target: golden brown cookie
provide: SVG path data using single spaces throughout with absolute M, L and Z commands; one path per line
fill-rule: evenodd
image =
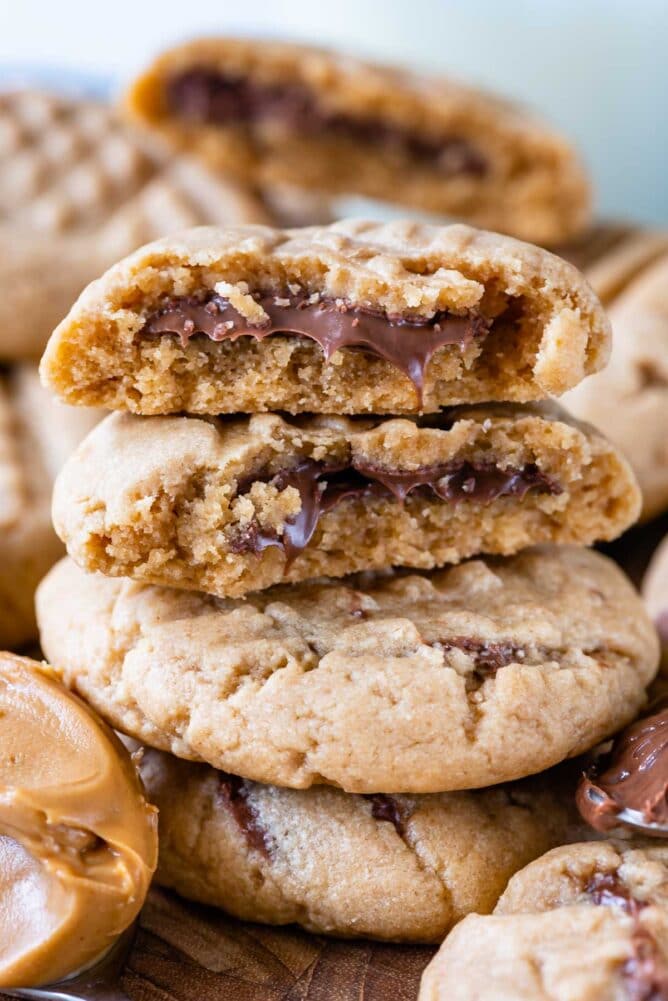
M 452 932 L 423 975 L 419 1001 L 551 1001 L 660 1001 L 668 996 L 668 846 L 660 842 L 594 842 L 555 849 L 514 876 L 491 916 L 470 915 Z
M 53 524 L 72 557 L 87 570 L 234 597 L 278 583 L 397 566 L 430 568 L 480 553 L 511 554 L 528 545 L 544 542 L 587 544 L 616 537 L 637 518 L 639 493 L 626 462 L 594 429 L 574 423 L 554 405 L 460 407 L 421 419 L 320 417 L 285 418 L 269 413 L 246 418 L 144 417 L 118 413 L 108 417 L 67 462 L 55 484 L 53 504 Z
M 159 809 L 160 858 L 157 881 L 185 897 L 222 908 L 242 919 L 277 924 L 297 923 L 313 932 L 350 937 L 419 942 L 440 942 L 449 929 L 468 912 L 490 913 L 513 872 L 573 834 L 572 787 L 556 769 L 535 779 L 476 791 L 415 796 L 357 795 L 326 787 L 298 790 L 262 785 L 146 748 L 139 762 L 148 797 Z
M 536 247 L 460 225 L 441 227 L 406 222 L 378 223 L 350 220 L 328 226 L 285 231 L 263 227 L 200 228 L 155 243 L 130 256 L 89 287 L 54 333 L 42 363 L 43 378 L 65 401 L 149 414 L 185 412 L 211 414 L 273 410 L 346 414 L 433 412 L 450 403 L 533 400 L 560 394 L 606 364 L 610 343 L 609 324 L 594 293 L 571 265 Z
M 132 86 L 125 102 L 131 118 L 165 137 L 174 147 L 196 152 L 218 169 L 260 185 L 289 183 L 334 194 L 356 193 L 464 219 L 471 223 L 547 244 L 568 239 L 586 226 L 590 212 L 589 188 L 582 166 L 569 143 L 521 109 L 482 92 L 443 79 L 417 77 L 394 68 L 366 64 L 347 55 L 273 41 L 211 37 L 181 45 L 162 54 Z
M 632 719 L 645 700 L 645 690 L 658 666 L 658 639 L 632 586 L 615 564 L 593 551 L 559 546 L 537 548 L 508 559 L 478 559 L 436 573 L 392 573 L 277 587 L 235 601 L 83 573 L 69 559 L 57 565 L 39 588 L 37 606 L 43 649 L 67 682 L 120 730 L 154 747 L 259 781 L 302 789 L 315 784 L 337 785 L 351 792 L 435 792 L 480 787 L 532 774 L 588 749 Z
M 176 230 L 201 223 L 266 222 L 269 215 L 244 187 L 215 177 L 198 163 L 170 156 L 160 145 L 139 135 L 118 120 L 116 113 L 100 103 L 42 92 L 20 90 L 0 95 L 0 361 L 38 359 L 50 333 L 83 288 L 108 266 L 143 243 Z

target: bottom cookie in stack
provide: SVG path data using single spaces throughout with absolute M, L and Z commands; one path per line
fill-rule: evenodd
M 634 842 L 591 842 L 557 848 L 513 877 L 491 916 L 471 914 L 450 934 L 423 976 L 419 1001 L 595 1001 L 621 999 L 632 1001 L 661 1001 L 668 996 L 668 845 L 646 840 Z
M 159 808 L 160 863 L 156 881 L 190 899 L 220 907 L 239 918 L 273 924 L 297 923 L 310 931 L 341 936 L 408 942 L 440 942 L 453 925 L 471 912 L 489 913 L 513 873 L 546 850 L 580 835 L 573 807 L 573 772 L 563 768 L 520 782 L 475 791 L 412 796 L 358 795 L 323 786 L 300 791 L 259 784 L 146 748 L 138 760 L 149 800 Z

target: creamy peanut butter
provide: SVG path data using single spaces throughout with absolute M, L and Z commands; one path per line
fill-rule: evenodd
M 130 756 L 110 729 L 58 682 L 49 668 L 23 657 L 0 653 L 0 988 L 43 985 L 61 980 L 101 957 L 140 912 L 157 860 L 157 813 L 147 802 Z

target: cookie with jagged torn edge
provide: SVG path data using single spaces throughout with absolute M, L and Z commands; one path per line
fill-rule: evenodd
M 284 417 L 270 413 L 240 418 L 155 417 L 115 414 L 108 416 L 66 463 L 54 487 L 53 524 L 74 560 L 88 570 L 235 598 L 277 583 L 397 566 L 431 568 L 481 553 L 511 554 L 529 545 L 545 542 L 588 544 L 615 538 L 637 518 L 639 493 L 627 462 L 594 429 L 574 423 L 554 405 L 461 407 L 423 418 Z
M 62 556 L 63 548 L 52 528 L 50 506 L 53 481 L 65 459 L 100 418 L 100 412 L 66 407 L 49 397 L 40 384 L 36 367 L 24 364 L 5 371 L 0 378 L 0 648 L 16 648 L 34 640 L 37 632 L 34 609 L 34 592 L 39 582 L 50 567 Z
M 257 781 L 298 788 L 325 783 L 358 793 L 435 792 L 476 788 L 533 774 L 590 748 L 635 717 L 658 666 L 658 638 L 633 587 L 616 565 L 593 550 L 549 545 L 507 559 L 477 559 L 433 574 L 393 572 L 277 587 L 233 600 L 84 573 L 69 559 L 58 564 L 39 587 L 37 605 L 42 647 L 67 682 L 119 730 L 149 745 Z
M 459 225 L 440 227 L 408 222 L 379 223 L 349 220 L 322 227 L 288 230 L 255 227 L 199 228 L 149 245 L 118 264 L 88 288 L 53 334 L 42 363 L 43 379 L 66 401 L 148 414 L 183 412 L 210 414 L 275 410 L 344 414 L 433 412 L 446 405 L 493 400 L 528 401 L 562 393 L 605 365 L 609 351 L 609 325 L 597 298 L 573 266 L 537 247 Z
M 470 915 L 453 930 L 423 975 L 418 1001 L 556 1001 L 660 1001 L 668 996 L 668 846 L 656 841 L 619 842 L 606 841 L 576 844 L 555 849 L 514 875 L 491 916 Z
M 346 55 L 276 41 L 212 38 L 184 44 L 162 54 L 130 88 L 124 104 L 132 119 L 156 131 L 176 148 L 196 152 L 216 168 L 259 185 L 288 183 L 332 194 L 359 194 L 449 216 L 545 244 L 566 240 L 584 229 L 590 217 L 589 185 L 576 152 L 565 139 L 521 109 L 490 95 L 444 79 L 418 77 L 394 68 L 367 64 Z
M 0 361 L 38 360 L 51 332 L 85 286 L 111 264 L 143 244 L 175 230 L 206 223 L 265 222 L 273 219 L 254 196 L 240 185 L 213 175 L 200 163 L 185 157 L 173 158 L 157 143 L 127 127 L 112 108 L 90 100 L 33 90 L 13 90 L 0 95 Z
M 577 386 L 564 401 L 577 417 L 592 422 L 608 436 L 629 459 L 637 476 L 643 496 L 643 520 L 651 519 L 668 508 L 668 237 L 664 234 L 663 253 L 649 259 L 645 265 L 630 269 L 629 280 L 617 279 L 609 296 L 609 315 L 614 334 L 614 347 L 608 368 Z M 597 283 L 605 284 L 605 258 L 598 264 Z M 646 247 L 653 247 L 649 234 Z M 654 242 L 661 242 L 660 233 Z
M 326 787 L 298 790 L 263 785 L 145 748 L 137 761 L 148 798 L 159 810 L 160 863 L 156 881 L 189 899 L 220 907 L 240 918 L 274 924 L 298 923 L 312 932 L 359 938 L 439 943 L 453 925 L 469 912 L 490 913 L 512 873 L 573 835 L 572 782 L 557 769 L 533 779 L 483 790 L 417 796 L 357 795 Z

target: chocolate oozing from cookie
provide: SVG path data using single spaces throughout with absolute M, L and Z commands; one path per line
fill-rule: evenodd
M 459 649 L 468 654 L 473 658 L 475 666 L 473 681 L 482 682 L 487 678 L 495 676 L 498 670 L 512 663 L 521 662 L 525 656 L 525 651 L 523 647 L 506 641 L 492 642 L 469 637 L 455 637 L 438 643 L 444 650 Z
M 522 500 L 530 490 L 557 495 L 563 491 L 560 485 L 532 464 L 519 468 L 501 469 L 493 463 L 459 461 L 407 471 L 391 471 L 354 459 L 350 465 L 333 465 L 306 459 L 293 468 L 268 476 L 261 472 L 238 486 L 237 495 L 248 491 L 253 482 L 272 482 L 280 491 L 292 486 L 298 490 L 301 500 L 301 508 L 298 514 L 286 522 L 281 536 L 263 531 L 257 523 L 251 522 L 232 540 L 231 547 L 235 553 L 260 552 L 271 546 L 282 548 L 290 561 L 309 544 L 321 516 L 345 499 L 365 497 L 394 497 L 402 503 L 415 489 L 428 490 L 444 501 L 456 502 L 463 500 L 489 503 L 503 496 L 511 496 Z
M 220 772 L 218 794 L 220 799 L 230 810 L 249 847 L 266 857 L 271 854 L 271 845 L 266 831 L 262 828 L 248 799 L 249 793 L 248 785 L 243 778 L 227 773 Z
M 364 798 L 368 799 L 371 805 L 371 812 L 374 819 L 378 821 L 391 823 L 394 827 L 398 835 L 403 839 L 405 834 L 406 827 L 406 823 L 410 816 L 410 811 L 403 806 L 396 798 L 386 794 L 370 794 Z
M 607 872 L 597 871 L 592 876 L 585 887 L 585 891 L 594 904 L 605 906 L 615 906 L 621 909 L 630 916 L 636 917 L 647 903 L 634 897 L 629 888 L 620 877 L 618 872 L 611 871 Z
M 430 136 L 375 116 L 357 117 L 342 111 L 325 107 L 313 92 L 301 83 L 265 83 L 246 76 L 230 75 L 204 67 L 195 67 L 173 76 L 166 84 L 166 102 L 169 110 L 183 120 L 191 123 L 221 125 L 251 125 L 264 122 L 277 123 L 302 136 L 342 137 L 367 146 L 380 147 L 386 152 L 397 151 L 416 162 L 439 170 L 445 177 L 463 175 L 483 178 L 489 171 L 488 159 L 469 140 L 457 135 Z
M 257 294 L 256 298 L 268 318 L 262 325 L 252 324 L 235 309 L 226 298 L 210 292 L 203 299 L 195 296 L 173 298 L 147 317 L 140 335 L 179 335 L 184 348 L 192 337 L 203 334 L 214 342 L 233 341 L 242 336 L 252 336 L 258 341 L 273 334 L 288 333 L 311 339 L 320 345 L 327 361 L 341 348 L 359 349 L 389 362 L 409 377 L 421 397 L 426 368 L 434 353 L 443 346 L 455 345 L 464 350 L 475 341 L 481 341 L 489 332 L 493 321 L 472 310 L 461 316 L 440 310 L 430 318 L 390 315 L 372 308 L 312 296 L 270 293 Z
M 617 737 L 609 754 L 591 768 L 581 779 L 577 793 L 577 805 L 584 819 L 595 829 L 608 832 L 620 824 L 619 814 L 625 810 L 632 810 L 642 816 L 646 823 L 659 825 L 663 830 L 656 832 L 668 835 L 668 698 L 663 698 L 655 705 L 652 714 L 634 723 Z

